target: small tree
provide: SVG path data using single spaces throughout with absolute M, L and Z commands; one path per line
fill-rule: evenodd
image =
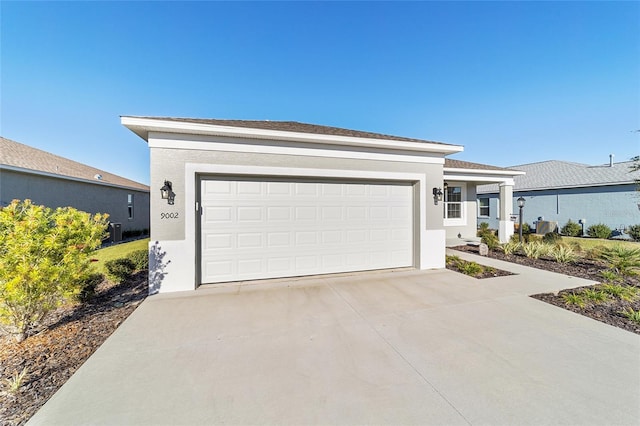
M 24 340 L 32 330 L 40 324 L 47 314 L 69 298 L 78 294 L 82 288 L 82 281 L 88 274 L 89 254 L 99 247 L 106 232 L 107 224 L 107 215 L 97 214 L 93 216 L 70 207 L 52 209 L 34 204 L 29 200 L 24 201 L 14 200 L 10 205 L 0 209 L 0 325 L 15 336 L 18 341 Z

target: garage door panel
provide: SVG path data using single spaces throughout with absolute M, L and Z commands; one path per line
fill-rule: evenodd
M 245 180 L 202 180 L 201 201 L 203 208 L 201 224 L 201 266 L 202 282 L 206 283 L 387 268 L 409 266 L 413 265 L 413 211 L 412 188 L 410 184 L 399 185 L 364 183 L 255 181 Z

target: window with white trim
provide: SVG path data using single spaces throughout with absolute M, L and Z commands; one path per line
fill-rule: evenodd
M 134 195 L 132 194 L 128 194 L 127 197 L 128 215 L 128 219 L 133 221 L 134 217 Z
M 444 195 L 444 219 L 462 219 L 462 187 L 458 186 L 448 186 L 446 191 Z
M 483 197 L 478 199 L 478 216 L 481 217 L 489 217 L 490 215 L 490 199 L 487 197 Z

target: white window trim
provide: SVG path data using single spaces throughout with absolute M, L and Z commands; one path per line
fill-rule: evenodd
M 134 219 L 135 215 L 135 211 L 134 206 L 135 198 L 133 193 L 128 193 L 127 196 L 127 216 L 129 221 L 135 220 Z M 130 199 L 131 201 L 128 200 Z
M 482 196 L 484 197 L 478 197 L 478 206 L 477 204 L 478 211 L 477 209 L 478 218 L 490 218 L 491 216 L 491 198 L 487 196 Z M 482 215 L 481 212 L 481 206 L 482 208 L 480 201 L 482 199 L 487 199 L 488 201 L 488 207 L 487 205 L 488 210 L 488 214 L 486 215 Z
M 466 184 L 462 182 L 452 182 L 448 185 L 452 187 L 457 187 L 457 186 L 461 188 L 461 217 L 452 219 L 448 218 L 444 218 L 443 223 L 444 226 L 465 226 L 467 221 L 467 213 L 466 188 Z M 446 208 L 446 204 L 443 200 L 444 207 L 442 208 Z M 444 210 L 443 215 L 444 217 Z

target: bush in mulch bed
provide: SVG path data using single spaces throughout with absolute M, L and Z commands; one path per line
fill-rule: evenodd
M 42 331 L 18 343 L 6 336 L 0 336 L 0 424 L 4 426 L 24 424 L 69 378 L 85 361 L 116 329 L 136 308 L 148 295 L 147 271 L 142 271 L 135 274 L 118 285 L 105 280 L 96 287 L 94 297 L 83 303 L 61 307 L 50 315 Z

